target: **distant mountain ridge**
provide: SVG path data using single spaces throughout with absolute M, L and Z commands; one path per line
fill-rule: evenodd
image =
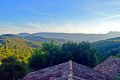
M 20 33 L 16 35 L 10 34 L 6 34 L 1 36 L 14 37 L 21 37 L 31 41 L 44 42 L 46 42 L 52 40 L 59 42 L 64 42 L 68 41 L 79 42 L 84 41 L 95 42 L 101 40 L 105 40 L 111 38 L 120 37 L 120 32 L 116 32 L 110 31 L 109 33 L 103 34 L 91 34 L 77 33 L 56 33 L 44 32 L 29 34 L 31 33 Z
M 23 37 L 31 35 L 30 33 L 19 33 L 18 36 L 22 36 Z
M 0 37 L 5 38 L 20 38 L 24 39 L 35 42 L 48 42 L 53 41 L 58 43 L 62 43 L 67 41 L 63 39 L 47 38 L 43 37 L 34 35 L 27 33 L 21 33 L 17 35 L 13 34 L 4 34 L 0 36 Z
M 110 33 L 102 34 L 92 34 L 78 33 L 53 33 L 47 32 L 33 33 L 32 35 L 35 36 L 37 36 L 47 38 L 62 39 L 69 41 L 76 41 L 74 42 L 87 41 L 92 42 L 96 41 L 103 40 L 116 37 L 120 37 L 120 32 L 112 31 L 108 32 Z M 25 34 L 21 33 L 17 35 L 23 36 L 30 35 L 32 34 L 30 34 L 28 33 L 23 33 Z
M 2 45 L 6 44 L 6 42 L 10 43 L 9 42 L 13 44 L 11 45 L 15 45 L 15 44 L 20 46 L 21 45 L 27 45 L 29 47 L 34 47 L 34 48 L 42 46 L 41 45 L 41 43 L 39 42 L 31 41 L 27 39 L 23 38 L 13 34 L 3 34 L 5 35 L 1 35 L 0 38 L 0 44 L 4 44 Z
M 40 42 L 47 42 L 51 41 L 60 42 L 65 42 L 65 40 L 63 39 L 58 39 L 50 38 L 40 37 L 42 36 L 28 35 L 30 36 L 26 36 L 22 37 L 24 38 L 31 41 Z

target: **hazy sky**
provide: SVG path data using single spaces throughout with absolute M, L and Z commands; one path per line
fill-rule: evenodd
M 0 33 L 12 33 L 27 32 L 31 33 L 38 32 L 55 32 L 82 33 L 106 33 L 110 31 L 120 31 L 120 0 L 0 0 Z

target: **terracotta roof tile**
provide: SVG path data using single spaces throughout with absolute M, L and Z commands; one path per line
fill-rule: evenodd
M 64 63 L 51 67 L 40 70 L 33 72 L 27 74 L 23 80 L 113 80 L 112 78 L 108 76 L 103 74 L 100 72 L 96 71 L 91 68 L 84 66 L 80 64 L 75 63 L 75 62 L 70 61 L 65 63 Z
M 108 58 L 107 60 L 100 64 L 95 67 L 94 70 L 98 71 L 102 73 L 110 76 L 114 78 L 116 78 L 116 77 L 120 71 L 120 58 L 112 57 Z

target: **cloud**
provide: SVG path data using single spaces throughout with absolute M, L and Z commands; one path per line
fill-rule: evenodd
M 69 22 L 63 23 L 53 23 L 55 22 L 51 23 L 45 24 L 38 22 L 34 23 L 34 22 L 25 23 L 25 24 L 20 26 L 12 24 L 2 24 L 1 22 L 0 27 L 0 32 L 1 34 L 6 33 L 15 33 L 13 34 L 17 33 L 26 32 L 32 33 L 41 32 L 57 32 L 72 33 L 106 33 L 110 31 L 120 31 L 120 25 L 119 21 L 106 21 L 102 20 L 104 21 L 92 22 L 76 23 Z
M 111 19 L 120 17 L 120 14 L 116 14 L 118 15 L 114 15 L 106 17 L 96 20 L 97 21 L 101 21 L 110 20 Z
M 34 31 L 31 32 L 58 32 L 73 33 L 106 33 L 110 31 L 120 31 L 120 26 L 119 21 L 102 21 L 98 22 L 92 22 L 80 23 L 76 23 L 78 24 L 70 22 L 61 24 L 55 23 L 48 24 L 44 24 L 37 22 L 39 23 L 29 23 L 25 25 L 28 26 Z

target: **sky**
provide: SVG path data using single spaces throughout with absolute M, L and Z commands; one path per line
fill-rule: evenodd
M 0 34 L 11 33 L 15 33 L 13 34 L 24 32 L 32 33 L 41 32 L 55 32 L 74 33 L 106 33 L 110 31 L 120 31 L 120 0 L 0 0 Z

